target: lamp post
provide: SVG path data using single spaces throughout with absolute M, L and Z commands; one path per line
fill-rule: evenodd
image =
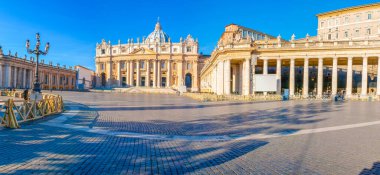
M 39 93 L 41 92 L 39 78 L 38 73 L 39 59 L 39 55 L 46 55 L 48 52 L 50 46 L 49 42 L 47 42 L 45 47 L 45 51 L 41 51 L 40 48 L 40 36 L 38 32 L 36 35 L 36 38 L 37 42 L 34 50 L 32 49 L 30 49 L 30 42 L 28 39 L 26 42 L 26 48 L 28 53 L 30 54 L 34 54 L 36 55 L 36 59 L 35 76 L 35 80 L 33 84 L 33 92 L 37 92 Z

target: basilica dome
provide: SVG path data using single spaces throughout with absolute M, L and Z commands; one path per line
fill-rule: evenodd
M 155 27 L 155 29 L 152 33 L 151 32 L 148 36 L 145 41 L 147 43 L 153 43 L 157 42 L 161 43 L 165 43 L 169 41 L 169 36 L 163 31 L 159 22 L 158 21 Z

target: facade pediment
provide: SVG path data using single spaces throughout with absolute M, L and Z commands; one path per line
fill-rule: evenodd
M 150 54 L 157 54 L 157 53 L 147 48 L 142 47 L 137 49 L 136 49 L 129 54 L 133 55 L 137 55 Z

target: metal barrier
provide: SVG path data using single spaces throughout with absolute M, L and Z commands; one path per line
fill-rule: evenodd
M 60 113 L 64 111 L 64 105 L 63 101 L 62 96 L 53 94 L 48 94 L 42 93 L 42 100 L 38 101 L 30 100 L 22 100 L 24 99 L 16 100 L 11 98 L 5 101 L 0 101 L 0 126 L 11 128 L 20 128 L 20 123 L 24 122 L 38 119 L 42 118 L 46 116 Z M 4 96 L 15 97 L 20 98 L 23 96 L 23 92 L 15 91 L 1 91 L 1 95 Z

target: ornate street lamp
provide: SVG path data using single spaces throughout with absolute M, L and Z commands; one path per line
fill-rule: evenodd
M 40 86 L 39 79 L 38 75 L 39 55 L 46 55 L 48 52 L 50 46 L 49 42 L 47 42 L 45 47 L 45 51 L 38 50 L 40 49 L 40 37 L 39 33 L 36 33 L 36 38 L 37 42 L 34 50 L 30 49 L 30 42 L 28 39 L 26 42 L 26 48 L 28 53 L 30 54 L 34 54 L 36 55 L 36 59 L 35 76 L 35 80 L 33 84 L 33 92 L 37 92 L 40 93 L 41 91 Z

